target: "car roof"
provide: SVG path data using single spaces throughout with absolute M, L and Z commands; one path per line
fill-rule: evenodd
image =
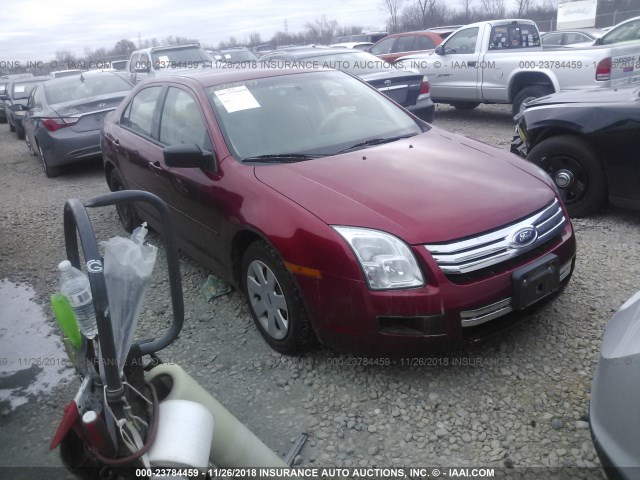
M 413 35 L 418 35 L 430 37 L 434 39 L 441 39 L 437 32 L 426 30 L 419 30 L 417 31 L 412 31 L 393 34 L 387 36 L 378 41 L 381 42 L 389 38 L 394 38 Z
M 230 84 L 243 81 L 305 73 L 319 72 L 319 69 L 299 68 L 282 69 L 262 68 L 256 69 L 225 69 L 197 72 L 181 73 L 146 79 L 137 85 L 145 85 L 170 82 L 193 86 L 199 86 L 205 88 L 222 84 Z M 331 71 L 328 68 L 324 71 Z
M 556 31 L 545 32 L 541 35 L 545 36 L 550 34 L 567 33 L 581 33 L 589 35 L 602 36 L 605 32 L 600 29 L 594 28 L 576 28 L 578 29 L 555 30 Z
M 144 48 L 136 50 L 131 54 L 140 53 L 147 53 L 165 50 L 169 50 L 179 48 L 184 48 L 193 47 L 202 48 L 200 44 L 196 43 L 192 44 L 187 44 L 171 45 L 152 47 Z
M 46 76 L 36 76 L 38 77 L 33 77 L 18 79 L 10 79 L 9 82 L 13 84 L 14 83 L 30 83 L 37 82 L 50 81 L 51 79 L 50 77 Z
M 329 54 L 351 54 L 359 52 L 353 49 L 347 48 L 321 47 L 312 47 L 304 49 L 276 51 L 271 52 L 265 56 L 266 59 L 271 58 L 279 54 L 295 57 L 308 57 L 319 56 Z

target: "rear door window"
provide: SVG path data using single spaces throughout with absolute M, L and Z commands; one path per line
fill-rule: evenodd
M 392 52 L 407 52 L 415 50 L 414 48 L 414 42 L 416 37 L 413 35 L 409 35 L 405 36 L 399 37 L 397 42 Z
M 420 35 L 421 36 L 416 36 L 416 39 L 414 45 L 414 50 L 430 50 L 435 48 L 435 44 L 433 40 L 429 37 Z
M 388 38 L 383 40 L 375 45 L 371 48 L 370 52 L 375 55 L 387 54 L 392 52 L 392 49 L 397 39 L 396 37 L 392 38 Z

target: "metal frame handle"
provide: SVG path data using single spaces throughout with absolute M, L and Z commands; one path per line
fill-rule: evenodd
M 77 238 L 79 237 L 86 263 L 93 299 L 106 380 L 107 391 L 110 398 L 119 399 L 123 392 L 123 388 L 118 369 L 113 333 L 108 306 L 108 296 L 103 271 L 103 266 L 96 239 L 86 208 L 95 208 L 133 202 L 142 202 L 150 204 L 161 214 L 162 224 L 162 235 L 165 247 L 169 278 L 173 315 L 172 324 L 162 337 L 142 341 L 138 346 L 142 355 L 156 352 L 171 344 L 178 336 L 184 323 L 184 306 L 181 279 L 175 234 L 168 207 L 159 197 L 147 192 L 132 190 L 123 190 L 93 197 L 82 201 L 74 198 L 66 201 L 64 208 L 64 229 L 66 254 L 73 266 L 80 269 L 80 258 Z

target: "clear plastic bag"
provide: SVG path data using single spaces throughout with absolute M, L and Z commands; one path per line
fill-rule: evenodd
M 135 229 L 130 238 L 115 237 L 100 243 L 104 248 L 104 273 L 109 301 L 109 307 L 119 370 L 121 374 L 132 342 L 138 319 L 144 300 L 144 295 L 149 285 L 157 254 L 157 247 L 144 243 L 147 232 L 146 223 Z

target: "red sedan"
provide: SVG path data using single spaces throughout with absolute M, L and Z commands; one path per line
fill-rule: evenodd
M 572 226 L 552 182 L 539 168 L 508 153 L 423 123 L 366 83 L 338 70 L 239 70 L 152 79 L 139 84 L 105 122 L 101 140 L 107 181 L 111 189 L 142 189 L 159 195 L 173 211 L 181 249 L 244 291 L 258 330 L 275 350 L 288 354 L 302 352 L 316 339 L 333 347 L 380 352 L 417 350 L 425 353 L 455 347 L 465 339 L 475 339 L 505 323 L 513 322 L 520 312 L 560 291 L 572 274 L 576 248 Z M 118 214 L 128 230 L 142 218 L 153 224 L 158 220 L 141 205 L 121 207 Z

